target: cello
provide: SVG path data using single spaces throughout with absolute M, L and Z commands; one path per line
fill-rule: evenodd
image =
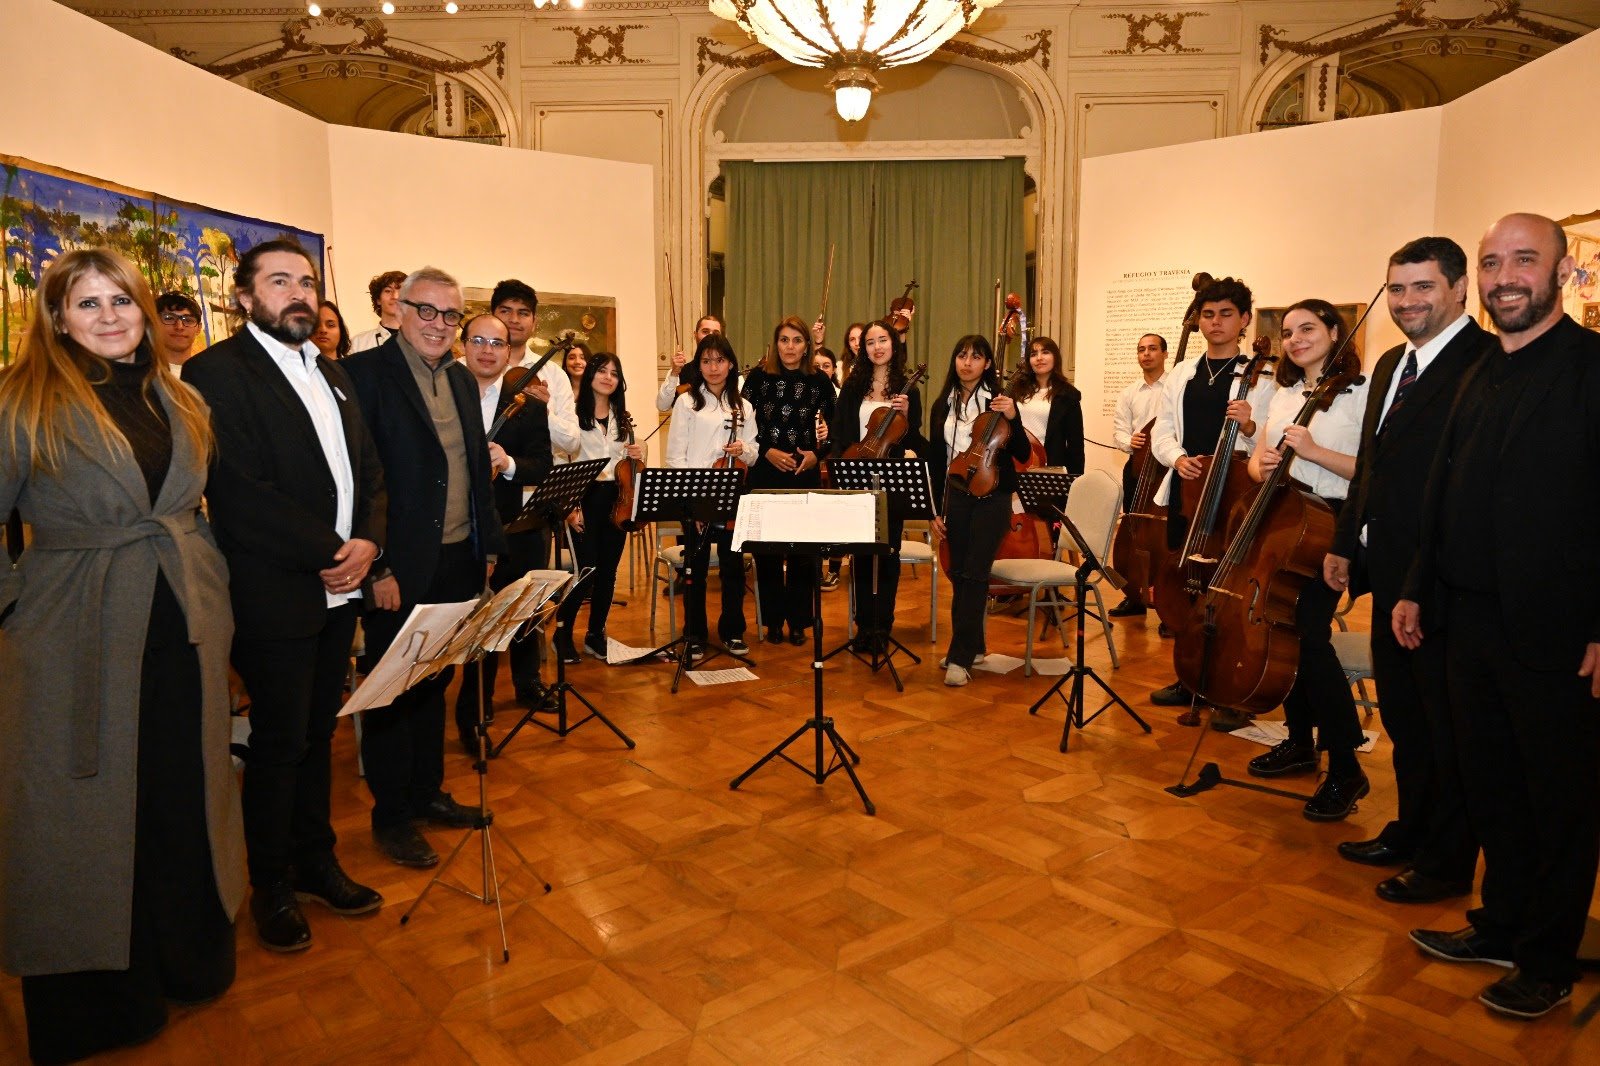
M 1205 596 L 1214 570 L 1229 541 L 1228 519 L 1250 495 L 1255 484 L 1248 473 L 1248 457 L 1235 450 L 1241 423 L 1226 417 L 1212 456 L 1199 458 L 1204 468 L 1202 476 L 1193 480 L 1178 479 L 1175 471 L 1171 491 L 1181 492 L 1182 512 L 1190 520 L 1183 544 L 1155 577 L 1155 604 L 1160 619 L 1175 631 L 1189 617 L 1194 603 Z M 1272 360 L 1270 339 L 1261 337 L 1253 344 L 1254 357 L 1239 373 L 1235 400 L 1246 399 Z
M 1309 581 L 1321 580 L 1323 559 L 1331 545 L 1335 527 L 1334 514 L 1324 501 L 1293 483 L 1287 474 L 1295 454 L 1280 437 L 1277 447 L 1283 457 L 1235 521 L 1236 531 L 1209 578 L 1204 593 L 1191 603 L 1188 617 L 1177 626 L 1174 659 L 1180 681 L 1200 697 L 1216 705 L 1260 712 L 1279 706 L 1297 679 L 1301 637 L 1294 624 L 1298 596 Z M 1305 427 L 1341 393 L 1363 381 L 1359 367 L 1324 379 L 1310 391 L 1293 424 Z
M 1168 561 L 1167 520 L 1154 500 L 1166 471 L 1154 454 L 1150 438 L 1156 419 L 1152 418 L 1140 431 L 1145 438 L 1144 444 L 1132 450 L 1130 458 L 1139 471 L 1133 498 L 1125 502 L 1125 511 L 1118 525 L 1112 551 L 1113 568 L 1125 578 L 1129 587 L 1140 590 L 1154 586 L 1157 575 Z M 1190 338 L 1198 329 L 1199 292 L 1215 280 L 1209 273 L 1199 272 L 1190 281 L 1196 296 L 1185 313 L 1174 368 L 1183 362 Z

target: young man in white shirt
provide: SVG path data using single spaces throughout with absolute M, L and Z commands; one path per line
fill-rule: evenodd
M 398 328 L 400 320 L 399 292 L 406 276 L 403 271 L 387 271 L 371 279 L 368 288 L 373 310 L 379 317 L 379 326 L 353 336 L 350 351 L 355 352 L 376 348 L 387 342 Z
M 1118 398 L 1114 414 L 1113 443 L 1120 450 L 1131 455 L 1122 470 L 1124 514 L 1132 508 L 1140 471 L 1131 456 L 1134 449 L 1148 447 L 1148 435 L 1144 429 L 1155 419 L 1160 404 L 1167 352 L 1167 341 L 1158 334 L 1148 333 L 1139 338 L 1135 355 L 1143 377 L 1128 386 Z M 1130 587 L 1119 605 L 1108 612 L 1115 617 L 1143 616 L 1147 609 L 1143 596 L 1144 590 Z

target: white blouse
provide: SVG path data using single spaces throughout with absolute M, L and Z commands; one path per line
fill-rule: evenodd
M 1045 439 L 1051 405 L 1051 401 L 1045 389 L 1041 388 L 1028 400 L 1018 404 L 1019 416 L 1026 431 L 1032 434 L 1034 438 L 1043 443 Z
M 976 417 L 988 409 L 988 403 L 994 394 L 981 383 L 974 388 L 972 397 L 963 405 L 958 391 L 950 404 L 944 427 L 944 438 L 947 443 L 947 458 L 956 456 L 964 451 L 971 445 L 972 433 L 972 424 Z
M 693 410 L 693 389 L 676 398 L 672 406 L 666 454 L 666 465 L 671 468 L 709 468 L 725 454 L 722 450 L 729 440 L 731 411 L 725 396 L 713 397 L 707 396 L 700 411 Z M 756 429 L 754 411 L 750 402 L 741 398 L 742 422 L 737 438 L 744 443 L 744 451 L 740 457 L 748 465 L 756 460 Z
M 616 464 L 626 453 L 626 442 L 615 440 L 615 433 L 609 420 L 596 420 L 594 428 L 585 430 L 580 427 L 577 436 L 577 448 L 571 459 L 574 463 L 603 458 L 609 460 L 597 480 L 604 481 L 614 480 Z
M 1354 456 L 1358 452 L 1363 419 L 1366 408 L 1368 384 L 1364 381 L 1337 396 L 1328 410 L 1316 412 L 1307 428 L 1317 445 L 1342 454 Z M 1297 386 L 1279 388 L 1270 399 L 1264 423 L 1264 438 L 1268 447 L 1275 447 L 1304 405 L 1309 389 L 1302 383 Z M 1297 455 L 1291 462 L 1288 474 L 1320 498 L 1342 499 L 1347 496 L 1349 482 L 1331 471 Z

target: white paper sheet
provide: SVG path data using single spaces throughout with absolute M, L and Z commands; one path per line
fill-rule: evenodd
M 388 649 L 340 711 L 340 716 L 387 706 L 416 680 L 448 664 L 463 661 L 459 658 L 436 663 L 424 669 L 415 664 L 433 661 L 457 633 L 461 622 L 473 611 L 479 601 L 471 600 L 458 603 L 416 605 Z
M 1287 724 L 1280 721 L 1256 721 L 1250 725 L 1231 732 L 1231 735 L 1268 747 L 1272 747 L 1289 738 Z M 1355 750 L 1360 753 L 1369 753 L 1373 751 L 1378 737 L 1377 731 L 1363 729 L 1365 742 Z M 1314 727 L 1313 738 L 1317 735 Z
M 738 667 L 718 670 L 692 670 L 686 672 L 686 676 L 700 686 L 758 680 L 758 676 L 745 667 Z

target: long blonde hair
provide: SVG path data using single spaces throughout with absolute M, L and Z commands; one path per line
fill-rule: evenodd
M 45 271 L 34 300 L 34 313 L 14 363 L 0 375 L 0 440 L 26 447 L 33 472 L 49 473 L 61 468 L 71 436 L 70 411 L 84 411 L 89 415 L 104 445 L 114 454 L 132 451 L 92 387 L 107 380 L 110 373 L 103 360 L 84 349 L 65 333 L 65 302 L 72 287 L 86 275 L 99 273 L 132 298 L 144 316 L 144 339 L 140 347 L 150 356 L 142 390 L 146 403 L 158 414 L 164 413 L 157 395 L 158 381 L 170 401 L 174 431 L 188 435 L 200 456 L 209 459 L 213 440 L 208 414 L 197 393 L 174 377 L 156 342 L 154 298 L 145 280 L 126 259 L 105 247 L 71 250 L 53 261 Z

